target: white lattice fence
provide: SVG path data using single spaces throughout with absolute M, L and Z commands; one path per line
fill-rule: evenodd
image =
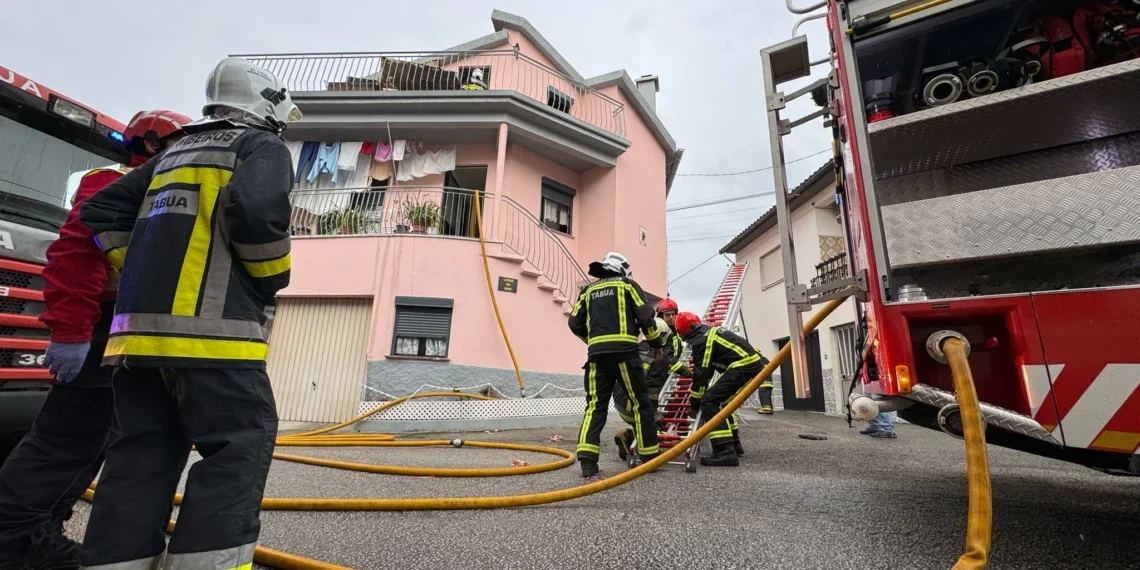
M 370 420 L 455 420 L 511 418 L 576 415 L 583 413 L 586 401 L 584 397 L 567 397 L 561 398 L 507 399 L 497 400 L 410 400 L 366 418 Z M 360 414 L 368 413 L 386 403 L 385 401 L 360 401 Z M 610 410 L 615 411 L 611 403 Z

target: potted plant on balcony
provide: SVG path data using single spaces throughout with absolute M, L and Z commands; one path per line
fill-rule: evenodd
M 318 235 L 352 235 L 364 233 L 366 218 L 365 213 L 359 208 L 347 207 L 343 209 L 331 211 L 320 216 L 318 223 Z
M 428 228 L 437 229 L 440 221 L 440 212 L 438 204 L 430 201 L 426 202 L 422 202 L 410 201 L 405 204 L 405 215 L 412 229 L 412 233 L 424 233 Z

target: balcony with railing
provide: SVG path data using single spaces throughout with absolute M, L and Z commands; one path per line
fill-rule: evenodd
M 240 55 L 276 75 L 290 91 L 306 118 L 289 128 L 309 140 L 366 138 L 418 138 L 432 142 L 490 142 L 500 123 L 506 122 L 521 137 L 511 139 L 559 161 L 580 172 L 595 166 L 615 166 L 616 160 L 630 145 L 626 137 L 625 104 L 518 51 L 509 49 L 445 52 Z
M 478 239 L 480 224 L 476 216 L 482 211 L 486 238 L 501 245 L 503 251 L 521 257 L 566 298 L 570 299 L 587 278 L 585 273 L 560 238 L 517 202 L 504 196 L 495 217 L 493 206 L 495 195 L 478 194 L 479 208 L 475 207 L 476 194 L 473 190 L 433 186 L 394 186 L 378 188 L 345 188 L 333 190 L 294 190 L 290 196 L 293 207 L 289 230 L 294 238 L 341 236 L 414 237 L 432 236 L 457 239 Z M 494 225 L 488 223 L 494 215 Z

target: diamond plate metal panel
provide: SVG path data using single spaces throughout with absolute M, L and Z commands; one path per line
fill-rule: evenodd
M 919 285 L 930 300 L 968 297 L 982 295 L 1004 295 L 1064 290 L 1133 286 L 1140 285 L 1140 253 L 1136 245 L 1125 245 L 1094 251 L 1078 251 L 1063 255 L 1050 254 L 1047 264 L 1035 257 L 1010 259 L 1005 258 L 977 261 L 972 263 L 943 266 L 929 266 L 916 270 L 900 270 L 893 276 L 896 288 L 909 284 Z
M 925 171 L 878 180 L 875 187 L 880 204 L 884 206 L 1005 186 L 1009 186 L 1106 170 L 1140 165 L 1140 132 L 1092 141 L 957 166 L 949 168 Z
M 1140 58 L 1027 86 L 912 113 L 868 125 L 874 166 L 878 177 L 890 177 L 995 158 L 1140 130 L 1140 107 L 1135 96 L 1140 89 Z
M 889 258 L 894 268 L 1107 244 L 1140 241 L 1140 167 L 1132 167 L 899 204 L 882 208 Z

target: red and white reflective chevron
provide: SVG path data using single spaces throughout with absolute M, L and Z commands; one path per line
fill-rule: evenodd
M 1121 289 L 1032 295 L 1032 299 L 1046 364 L 1026 364 L 1022 366 L 1024 386 L 1032 417 L 1056 435 L 1060 435 L 1066 446 L 1136 454 L 1140 447 L 1140 335 L 1136 332 L 1140 323 L 1140 289 Z

